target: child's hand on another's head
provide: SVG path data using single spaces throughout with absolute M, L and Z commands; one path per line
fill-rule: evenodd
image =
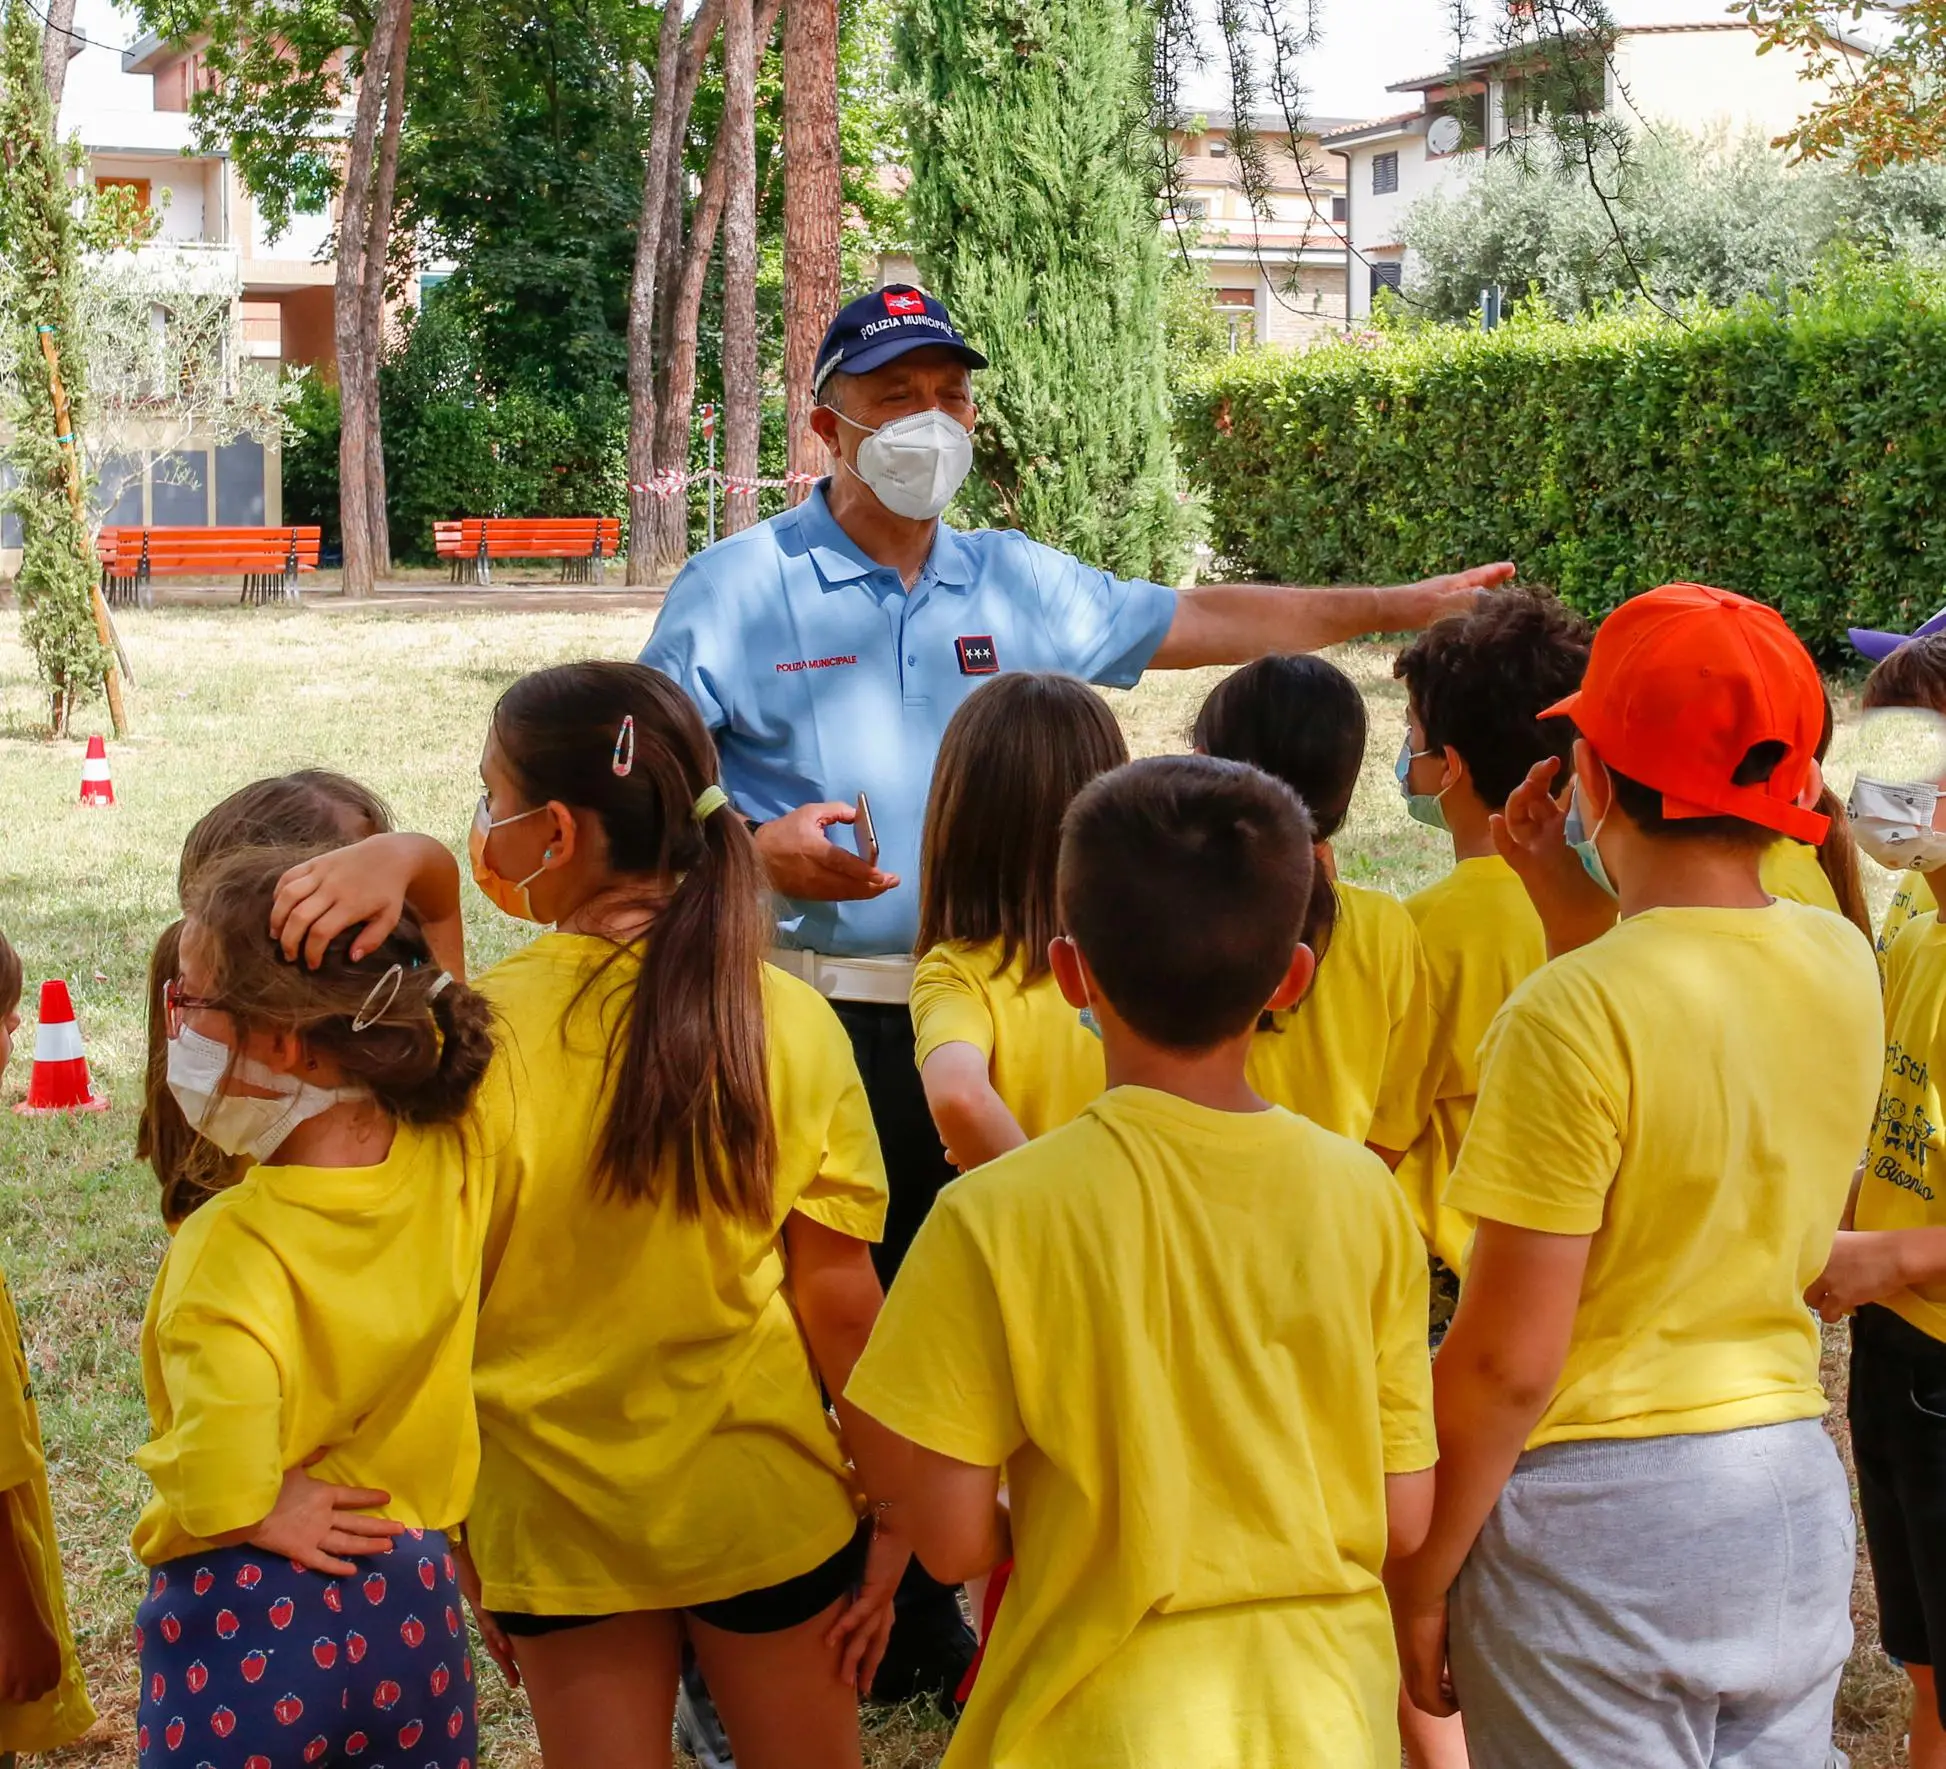
M 249 1545 L 331 1576 L 352 1577 L 359 1570 L 348 1557 L 384 1551 L 405 1525 L 368 1513 L 390 1502 L 388 1493 L 373 1489 L 356 1489 L 317 1481 L 301 1467 L 286 1470 L 280 1495 L 271 1513 L 247 1536 Z
M 363 925 L 350 955 L 355 962 L 377 949 L 396 927 L 406 905 L 418 859 L 416 852 L 392 835 L 378 835 L 305 861 L 287 871 L 280 880 L 272 909 L 270 930 L 287 958 L 317 968 L 332 940 L 348 928 Z

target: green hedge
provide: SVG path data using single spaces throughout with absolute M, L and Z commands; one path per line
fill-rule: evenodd
M 1684 577 L 1739 590 L 1774 604 L 1819 650 L 1836 651 L 1848 624 L 1904 626 L 1937 611 L 1946 594 L 1946 277 L 1908 264 L 1881 271 L 1838 270 L 1787 303 L 1685 313 L 1679 322 L 1648 312 L 1569 322 L 1525 315 L 1491 332 L 1450 327 L 1346 341 L 1303 354 L 1245 353 L 1197 380 L 1177 401 L 1183 456 L 1208 490 L 1213 544 L 1225 571 L 1289 582 L 1394 582 L 1502 556 L 1593 615 L 1656 583 Z

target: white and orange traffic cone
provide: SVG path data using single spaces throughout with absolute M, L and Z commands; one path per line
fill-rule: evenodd
M 107 1097 L 95 1094 L 66 981 L 56 979 L 43 982 L 41 986 L 33 1068 L 27 1098 L 13 1109 L 23 1115 L 43 1115 L 75 1111 L 103 1111 L 109 1107 Z
M 103 737 L 94 734 L 89 741 L 83 768 L 79 801 L 83 806 L 98 807 L 113 807 L 115 803 L 114 791 Z

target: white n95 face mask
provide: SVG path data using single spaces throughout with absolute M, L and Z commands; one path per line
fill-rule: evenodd
M 914 520 L 934 519 L 950 503 L 971 470 L 973 455 L 970 433 L 946 412 L 934 407 L 892 421 L 874 430 L 832 408 L 835 416 L 867 434 L 859 449 L 855 473 L 893 513 Z
M 1856 844 L 1876 861 L 1891 870 L 1931 870 L 1946 862 L 1946 833 L 1935 830 L 1932 824 L 1941 789 L 1925 781 L 1887 782 L 1860 775 L 1855 781 L 1846 810 Z
M 167 1045 L 167 1085 L 192 1128 L 226 1153 L 264 1161 L 301 1124 L 343 1101 L 367 1097 L 365 1089 L 357 1087 L 319 1088 L 248 1058 L 234 1057 L 230 1047 L 186 1027 Z M 273 1098 L 224 1093 L 224 1080 L 230 1076 L 273 1092 Z

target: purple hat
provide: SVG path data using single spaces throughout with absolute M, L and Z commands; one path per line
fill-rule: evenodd
M 1946 610 L 1942 610 L 1908 635 L 1869 629 L 1848 629 L 1848 637 L 1852 645 L 1863 656 L 1876 664 L 1910 641 L 1931 636 L 1946 630 Z

